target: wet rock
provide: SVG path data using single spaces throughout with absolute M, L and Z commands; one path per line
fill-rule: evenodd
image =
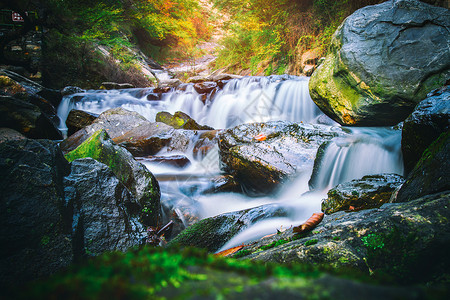
M 70 111 L 68 116 L 66 120 L 66 125 L 68 129 L 68 134 L 69 136 L 73 134 L 79 130 L 90 125 L 97 119 L 98 115 L 91 113 L 79 110 L 74 109 Z
M 171 138 L 170 142 L 167 147 L 167 152 L 181 152 L 186 153 L 190 147 L 192 141 L 196 139 L 198 135 L 198 131 L 179 129 L 171 131 Z
M 150 226 L 157 226 L 160 214 L 160 194 L 159 185 L 152 173 L 142 164 L 134 160 L 133 156 L 128 151 L 121 147 L 114 144 L 105 130 L 99 130 L 86 140 L 74 150 L 65 155 L 66 159 L 70 161 L 81 158 L 90 157 L 109 166 L 116 176 L 130 191 L 137 200 L 136 205 L 141 207 L 142 210 L 140 215 L 143 223 Z
M 158 164 L 167 165 L 179 168 L 183 168 L 187 167 L 191 163 L 189 159 L 186 156 L 182 155 L 174 155 L 170 156 L 153 156 L 137 157 L 136 159 L 139 161 Z
M 433 6 L 414 0 L 393 0 L 360 9 L 347 18 L 333 36 L 331 50 L 325 60 L 313 74 L 309 83 L 311 97 L 321 110 L 334 120 L 344 125 L 373 126 L 383 126 L 394 125 L 404 120 L 413 110 L 416 104 L 423 99 L 431 90 L 441 87 L 450 76 L 450 53 L 448 49 L 449 37 L 447 29 L 450 25 L 450 11 L 445 8 Z
M 450 196 L 448 192 L 430 195 L 405 203 L 393 203 L 385 204 L 379 208 L 348 213 L 340 212 L 325 216 L 322 222 L 311 232 L 305 235 L 294 235 L 291 228 L 283 233 L 262 239 L 256 244 L 242 248 L 249 255 L 243 256 L 247 259 L 288 263 L 298 262 L 303 263 L 321 264 L 337 268 L 355 268 L 367 274 L 373 274 L 379 278 L 390 276 L 398 282 L 404 283 L 425 282 L 443 274 L 441 270 L 447 270 L 450 265 L 450 261 L 446 252 L 450 243 L 450 236 L 448 232 L 448 221 L 450 217 L 450 211 L 446 208 L 450 200 Z
M 242 192 L 242 188 L 239 183 L 235 180 L 233 176 L 229 175 L 223 175 L 213 178 L 212 183 L 212 187 L 203 192 L 204 194 L 221 193 L 231 192 L 236 193 L 240 193 Z
M 146 231 L 144 227 L 139 221 L 139 214 L 141 209 L 133 195 L 128 190 L 114 175 L 109 167 L 91 158 L 82 158 L 72 162 L 70 175 L 64 178 L 65 198 L 66 209 L 73 211 L 72 223 L 73 231 L 73 247 L 76 251 L 75 259 L 85 256 L 95 256 L 107 251 L 125 251 L 129 248 L 142 244 L 146 237 Z
M 156 122 L 161 122 L 171 126 L 176 129 L 199 130 L 212 130 L 213 128 L 204 125 L 200 125 L 188 115 L 180 111 L 178 111 L 173 115 L 168 112 L 158 112 L 156 116 Z
M 207 94 L 214 90 L 218 85 L 216 82 L 210 82 L 206 81 L 208 82 L 203 82 L 194 84 L 194 88 L 198 94 Z
M 274 122 L 247 124 L 240 125 L 225 131 L 219 134 L 219 142 L 221 169 L 234 176 L 248 194 L 259 195 L 273 192 L 283 183 L 312 168 L 318 147 L 325 141 L 342 134 L 342 130 L 338 128 L 331 128 L 319 125 L 301 124 L 280 121 Z
M 171 135 L 173 128 L 163 123 L 157 122 L 146 122 L 134 128 L 122 135 L 116 137 L 112 140 L 119 145 L 127 149 L 134 156 L 141 156 L 154 155 L 166 146 L 168 145 L 171 140 Z
M 0 143 L 11 140 L 23 140 L 27 138 L 22 134 L 15 130 L 8 128 L 0 128 Z
M 160 94 L 165 93 L 167 93 L 171 91 L 171 88 L 169 87 L 158 87 L 154 88 L 153 92 L 156 93 Z
M 71 235 L 70 224 L 66 224 L 60 209 L 64 198 L 62 185 L 63 179 L 70 171 L 69 164 L 64 158 L 56 143 L 48 140 L 40 140 L 22 139 L 6 141 L 0 144 L 0 188 L 2 196 L 0 202 L 0 242 L 2 246 L 0 252 L 0 287 L 3 288 L 36 279 L 53 273 L 69 265 L 73 259 L 73 254 L 70 239 Z
M 397 202 L 403 202 L 410 201 L 429 194 L 450 190 L 450 179 L 448 175 L 448 170 L 450 170 L 450 133 L 447 129 L 447 132 L 441 134 L 439 138 L 430 145 L 423 153 L 422 157 L 408 176 L 405 182 L 400 189 L 395 200 Z
M 208 80 L 208 77 L 206 76 L 191 76 L 193 77 L 189 77 L 186 81 L 188 83 L 200 83 L 204 82 Z
M 82 93 L 86 91 L 85 90 L 79 87 L 75 86 L 66 86 L 68 87 L 64 87 L 61 91 L 62 96 L 66 96 L 78 93 Z
M 284 217 L 288 215 L 288 212 L 280 206 L 275 204 L 270 204 L 240 211 L 227 213 L 204 219 L 189 227 L 172 240 L 168 245 L 192 246 L 206 249 L 210 252 L 216 251 L 235 235 L 259 221 L 270 218 L 277 217 Z
M 62 135 L 55 125 L 47 115 L 43 113 L 39 107 L 26 101 L 8 96 L 0 96 L 0 127 L 7 127 L 18 131 L 29 138 L 41 138 L 59 140 L 57 139 L 62 139 Z
M 123 135 L 129 131 L 143 124 L 149 124 L 150 122 L 142 116 L 135 112 L 129 111 L 122 108 L 114 108 L 101 113 L 97 119 L 90 125 L 78 131 L 66 139 L 61 144 L 61 148 L 65 154 L 66 153 L 73 150 L 93 134 L 99 130 L 105 130 L 111 138 L 116 138 Z
M 430 93 L 427 98 L 419 103 L 412 114 L 404 121 L 402 133 L 402 150 L 405 169 L 407 175 L 414 167 L 421 157 L 426 148 L 443 133 L 448 131 L 450 127 L 450 87 L 446 86 L 441 89 Z
M 181 80 L 177 79 L 169 79 L 161 81 L 159 86 L 163 88 L 175 88 L 182 84 Z
M 360 210 L 362 209 L 377 208 L 383 204 L 389 202 L 393 193 L 404 181 L 402 176 L 395 174 L 382 174 L 378 175 L 372 175 L 364 176 L 363 178 L 340 184 L 328 191 L 328 198 L 323 200 L 322 205 L 322 211 L 327 214 L 331 214 L 339 211 Z
M 133 85 L 129 83 L 121 83 L 107 82 L 103 82 L 100 87 L 100 89 L 112 90 L 113 89 L 129 89 L 134 88 L 134 85 Z

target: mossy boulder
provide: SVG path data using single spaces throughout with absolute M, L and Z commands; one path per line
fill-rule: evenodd
M 416 104 L 423 99 L 432 90 L 440 87 L 450 78 L 450 51 L 448 51 L 449 38 L 448 29 L 450 25 L 450 11 L 445 8 L 432 6 L 416 0 L 393 0 L 360 9 L 347 18 L 333 35 L 330 52 L 324 61 L 313 74 L 309 83 L 311 97 L 321 110 L 331 118 L 343 125 L 374 126 L 383 126 L 394 125 L 404 120 L 413 110 Z
M 141 215 L 143 223 L 147 225 L 156 226 L 160 216 L 160 195 L 159 184 L 151 172 L 142 164 L 134 160 L 133 156 L 125 149 L 115 144 L 110 138 L 108 134 L 105 130 L 99 130 L 86 140 L 74 150 L 65 155 L 66 159 L 70 162 L 80 158 L 90 157 L 109 166 L 117 177 L 130 191 L 136 198 L 141 209 Z
M 81 129 L 90 125 L 97 119 L 98 115 L 91 113 L 79 110 L 74 109 L 69 112 L 69 114 L 66 120 L 66 125 L 68 129 L 68 133 L 67 131 L 68 136 L 70 136 Z
M 446 86 L 441 89 L 436 90 L 429 94 L 427 98 L 419 103 L 412 114 L 404 121 L 402 132 L 402 147 L 403 159 L 405 167 L 405 173 L 408 174 L 414 167 L 421 158 L 423 153 L 431 143 L 437 139 L 441 134 L 450 130 L 450 87 Z
M 404 181 L 402 176 L 395 174 L 380 174 L 378 175 L 371 175 L 365 176 L 360 179 L 340 184 L 328 191 L 328 197 L 322 201 L 322 211 L 327 214 L 331 214 L 340 211 L 358 210 L 362 209 L 377 208 L 383 204 L 389 202 L 393 193 Z
M 448 276 L 450 261 L 447 250 L 450 245 L 450 237 L 448 230 L 450 215 L 450 195 L 448 191 L 423 197 L 404 203 L 392 203 L 384 204 L 379 208 L 363 210 L 356 212 L 338 212 L 325 216 L 322 222 L 310 232 L 305 234 L 295 234 L 291 228 L 283 233 L 264 238 L 242 249 L 244 258 L 269 262 L 290 263 L 298 262 L 324 265 L 338 269 L 347 268 L 357 269 L 368 275 L 371 274 L 381 280 L 391 279 L 395 282 L 408 284 L 433 281 L 441 276 Z
M 157 113 L 156 118 L 156 122 L 161 122 L 166 124 L 176 129 L 200 130 L 213 130 L 213 128 L 204 125 L 200 125 L 188 115 L 180 111 L 175 112 L 173 115 L 168 112 L 162 112 Z
M 232 175 L 242 186 L 245 192 L 251 195 L 262 195 L 274 192 L 281 184 L 294 178 L 299 174 L 312 168 L 317 150 L 322 143 L 345 133 L 339 128 L 332 128 L 325 126 L 280 121 L 274 122 L 246 124 L 240 125 L 219 133 L 220 162 L 222 170 Z
M 450 132 L 448 131 L 441 134 L 439 138 L 428 147 L 423 153 L 422 157 L 408 176 L 405 182 L 399 190 L 395 202 L 404 202 L 412 200 L 425 195 L 446 191 L 450 190 L 450 178 L 448 175 L 448 170 L 450 170 Z
M 287 210 L 276 204 L 270 204 L 240 211 L 232 212 L 219 215 L 201 220 L 183 231 L 170 242 L 167 246 L 178 245 L 185 247 L 190 246 L 207 249 L 210 253 L 216 251 L 221 247 L 235 235 L 259 221 L 270 218 L 277 217 L 286 217 L 289 213 Z

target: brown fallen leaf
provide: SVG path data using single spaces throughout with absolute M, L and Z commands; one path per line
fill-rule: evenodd
M 231 255 L 237 252 L 242 249 L 245 245 L 241 245 L 228 249 L 224 250 L 218 253 L 214 254 L 214 256 L 219 257 L 226 257 Z
M 322 221 L 324 217 L 324 213 L 313 213 L 313 215 L 304 223 L 298 226 L 294 227 L 293 228 L 293 232 L 298 233 L 302 233 L 310 231 L 314 228 Z

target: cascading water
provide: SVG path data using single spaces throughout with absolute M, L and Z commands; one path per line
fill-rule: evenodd
M 384 173 L 403 173 L 403 167 L 400 148 L 400 131 L 389 128 L 347 128 L 348 135 L 333 139 L 327 146 L 321 159 L 320 165 L 313 175 L 315 186 L 314 192 L 309 192 L 309 181 L 313 170 L 303 170 L 302 175 L 291 183 L 284 186 L 277 195 L 255 198 L 250 198 L 236 193 L 206 194 L 202 192 L 211 187 L 211 178 L 220 175 L 218 149 L 211 151 L 200 160 L 191 153 L 197 138 L 192 138 L 190 145 L 185 153 L 168 153 L 165 148 L 159 155 L 184 154 L 193 164 L 182 170 L 153 163 L 144 163 L 154 173 L 160 183 L 162 196 L 161 201 L 176 211 L 184 210 L 190 213 L 178 213 L 183 223 L 188 226 L 193 221 L 185 219 L 187 215 L 200 219 L 227 212 L 250 208 L 265 204 L 276 203 L 291 212 L 287 217 L 261 221 L 234 237 L 223 248 L 232 247 L 274 232 L 281 226 L 285 228 L 302 223 L 314 212 L 320 211 L 321 200 L 325 198 L 327 190 L 340 183 L 366 175 Z M 231 80 L 211 98 L 203 102 L 192 84 L 163 94 L 159 100 L 147 100 L 155 98 L 154 88 L 104 91 L 89 91 L 65 97 L 57 111 L 64 125 L 70 109 L 79 109 L 98 114 L 110 108 L 120 107 L 137 112 L 153 122 L 158 111 L 167 111 L 171 113 L 182 111 L 188 114 L 199 123 L 218 128 L 227 128 L 244 123 L 274 120 L 315 123 L 322 115 L 311 99 L 308 92 L 308 78 L 289 76 L 272 76 L 268 77 L 247 77 Z
M 192 84 L 185 86 L 181 89 L 173 89 L 169 92 L 162 95 L 161 100 L 148 100 L 149 95 L 154 95 L 153 88 L 117 90 L 93 90 L 64 97 L 58 109 L 58 115 L 61 120 L 60 130 L 66 131 L 65 121 L 71 109 L 76 109 L 98 114 L 109 109 L 119 107 L 138 112 L 150 121 L 154 121 L 157 113 L 161 111 L 167 111 L 173 114 L 177 111 L 182 111 L 190 116 L 199 123 L 217 128 L 227 128 L 244 123 L 278 120 L 313 122 L 321 113 L 309 96 L 308 89 L 309 78 L 290 76 L 272 76 L 268 77 L 245 77 L 241 79 L 234 79 L 229 82 L 211 98 L 204 102 L 200 101 L 202 96 L 197 93 Z

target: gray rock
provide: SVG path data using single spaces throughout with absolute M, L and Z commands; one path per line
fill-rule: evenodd
M 323 142 L 344 133 L 340 128 L 331 128 L 319 125 L 300 124 L 280 121 L 274 122 L 247 124 L 240 125 L 219 133 L 219 143 L 221 166 L 223 170 L 234 176 L 237 181 L 241 184 L 246 192 L 254 195 L 271 193 L 277 189 L 281 183 L 293 178 L 302 172 L 312 168 L 317 150 Z
M 328 191 L 328 198 L 324 199 L 322 203 L 322 211 L 327 214 L 331 214 L 339 211 L 367 209 L 372 208 L 377 208 L 384 204 L 389 202 L 393 193 L 404 181 L 402 176 L 395 174 L 382 174 L 378 175 L 371 175 L 365 176 L 360 179 L 340 184 Z
M 140 206 L 136 205 L 137 201 L 124 185 L 117 179 L 109 167 L 91 158 L 83 158 L 72 162 L 70 175 L 64 178 L 65 198 L 66 209 L 73 210 L 72 224 L 73 232 L 73 246 L 76 251 L 77 258 L 84 256 L 95 256 L 107 251 L 124 251 L 133 246 L 142 244 L 146 237 L 146 231 L 144 227 L 139 221 Z
M 39 140 L 23 139 L 0 142 L 0 242 L 2 246 L 0 252 L 0 284 L 2 288 L 49 275 L 67 266 L 72 262 L 73 256 L 71 244 L 71 220 L 64 219 L 61 208 L 64 196 L 62 185 L 63 177 L 70 172 L 69 164 L 64 158 L 56 143 L 48 140 Z
M 333 36 L 330 53 L 312 76 L 309 84 L 311 97 L 321 110 L 340 124 L 366 126 L 381 126 L 394 125 L 402 121 L 410 114 L 417 103 L 423 99 L 431 90 L 441 87 L 450 77 L 450 52 L 448 48 L 450 37 L 448 30 L 450 26 L 450 11 L 445 8 L 433 6 L 416 0 L 393 0 L 360 9 L 346 19 Z
M 86 140 L 79 147 L 65 155 L 67 160 L 72 161 L 81 158 L 90 157 L 108 165 L 119 180 L 127 187 L 137 200 L 136 205 L 141 207 L 141 219 L 144 224 L 150 226 L 157 226 L 160 219 L 160 191 L 158 182 L 151 172 L 142 164 L 136 161 L 128 151 L 122 147 L 116 145 L 110 138 L 105 130 L 99 130 Z
M 446 86 L 441 89 L 430 93 L 427 98 L 419 103 L 412 114 L 404 121 L 402 132 L 402 150 L 406 175 L 412 170 L 421 157 L 426 148 L 434 141 L 438 138 L 440 134 L 448 131 L 450 127 L 450 87 Z

